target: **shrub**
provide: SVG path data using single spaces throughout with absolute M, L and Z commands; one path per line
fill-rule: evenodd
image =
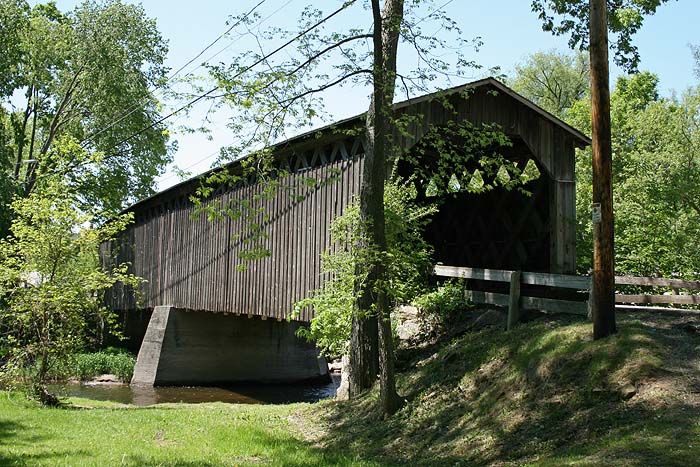
M 462 281 L 458 280 L 449 280 L 441 285 L 435 290 L 425 293 L 417 297 L 413 300 L 413 304 L 420 309 L 424 319 L 434 321 L 441 325 L 454 321 L 461 312 L 470 308 L 471 304 L 464 296 L 464 287 Z
M 135 358 L 126 351 L 110 348 L 103 351 L 91 353 L 83 353 L 75 355 L 71 375 L 82 380 L 87 380 L 102 374 L 113 374 L 121 380 L 126 382 L 130 381 L 133 373 L 135 362 Z
M 324 355 L 334 357 L 346 353 L 351 329 L 351 316 L 355 295 L 356 282 L 363 279 L 357 277 L 356 265 L 367 260 L 367 256 L 373 253 L 349 245 L 357 245 L 360 232 L 360 215 L 359 206 L 356 202 L 348 208 L 343 215 L 333 220 L 331 227 L 331 237 L 336 244 L 322 256 L 323 269 L 330 277 L 321 289 L 314 291 L 313 296 L 295 304 L 295 314 L 307 307 L 313 307 L 315 315 L 308 328 L 300 328 L 298 335 L 314 342 Z M 431 248 L 421 235 L 422 229 L 437 208 L 432 204 L 425 206 L 416 202 L 417 192 L 411 181 L 391 181 L 386 183 L 384 200 L 388 249 L 386 259 L 388 284 L 387 290 L 392 306 L 409 303 L 425 289 L 426 278 L 431 266 Z
M 102 225 L 95 225 L 95 215 L 79 209 L 79 194 L 59 177 L 42 179 L 35 191 L 29 197 L 16 199 L 11 205 L 14 215 L 10 236 L 0 240 L 0 346 L 3 356 L 3 364 L 0 368 L 0 380 L 8 386 L 23 389 L 46 405 L 57 405 L 59 400 L 46 388 L 56 370 L 56 366 L 84 347 L 88 340 L 90 324 L 94 322 L 113 323 L 114 313 L 105 307 L 102 299 L 106 291 L 119 281 L 129 287 L 137 285 L 139 280 L 128 272 L 128 264 L 112 263 L 103 268 L 98 260 L 100 245 L 115 238 L 131 220 L 131 216 L 119 216 Z

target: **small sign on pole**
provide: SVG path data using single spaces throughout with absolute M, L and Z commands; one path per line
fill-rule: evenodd
M 592 206 L 592 221 L 595 225 L 596 224 L 600 223 L 602 221 L 602 217 L 601 204 L 599 203 L 594 203 Z

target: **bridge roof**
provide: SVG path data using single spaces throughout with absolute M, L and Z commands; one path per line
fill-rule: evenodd
M 590 138 L 580 131 L 513 90 L 500 81 L 492 77 L 488 77 L 479 80 L 402 101 L 394 104 L 394 109 L 399 110 L 444 96 L 456 94 L 473 89 L 490 86 L 503 93 L 523 105 L 550 122 L 559 127 L 572 136 L 575 146 L 579 148 L 583 148 L 591 144 Z M 224 168 L 231 168 L 240 164 L 242 160 L 252 155 L 249 154 L 245 156 L 221 166 L 215 167 L 203 173 L 178 183 L 151 196 L 138 201 L 123 210 L 122 213 L 133 211 L 142 206 L 159 198 L 164 197 L 187 188 L 215 172 Z M 351 127 L 363 124 L 366 115 L 366 111 L 355 116 L 340 120 L 316 129 L 308 131 L 273 145 L 270 149 L 279 149 L 311 139 L 340 127 Z

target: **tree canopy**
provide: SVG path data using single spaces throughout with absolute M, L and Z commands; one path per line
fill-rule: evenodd
M 639 31 L 643 24 L 645 16 L 653 15 L 661 4 L 668 2 L 668 0 L 607 0 L 608 16 L 608 29 L 613 36 L 610 45 L 614 53 L 615 63 L 628 71 L 636 71 L 640 60 L 638 48 L 633 42 L 633 35 Z M 556 35 L 569 35 L 569 44 L 572 49 L 587 50 L 589 43 L 589 0 L 532 0 L 532 10 L 538 14 L 544 29 Z
M 580 52 L 572 55 L 554 51 L 535 53 L 526 58 L 523 62 L 515 66 L 514 78 L 509 83 L 514 90 L 526 96 L 536 104 L 548 111 L 561 118 L 565 117 L 568 110 L 577 101 L 583 98 L 589 90 L 589 66 L 587 54 Z
M 700 250 L 695 240 L 700 234 L 700 206 L 697 201 L 700 197 L 696 181 L 700 164 L 700 86 L 692 87 L 679 95 L 664 98 L 659 93 L 657 76 L 649 72 L 640 72 L 633 75 L 619 77 L 611 94 L 611 107 L 616 244 L 615 260 L 619 274 L 696 277 L 700 268 Z M 577 189 L 577 253 L 579 270 L 587 274 L 592 266 L 592 229 L 590 218 L 592 191 L 591 157 L 588 149 L 579 152 L 576 161 Z M 567 60 L 554 60 L 549 52 L 532 55 L 525 63 L 539 63 L 544 74 L 557 80 L 559 76 L 569 76 L 578 72 L 573 55 Z M 590 104 L 586 88 L 580 99 L 572 101 L 560 114 L 568 123 L 590 135 Z M 518 67 L 512 83 L 528 83 L 532 70 L 527 67 Z M 520 85 L 519 90 L 526 96 L 536 101 L 541 98 L 541 89 Z
M 152 194 L 154 179 L 171 159 L 166 128 L 159 124 L 148 128 L 157 118 L 159 104 L 153 91 L 165 80 L 167 70 L 163 64 L 167 48 L 154 20 L 147 17 L 141 6 L 123 3 L 119 0 L 84 1 L 69 12 L 61 12 L 53 2 L 31 6 L 24 0 L 0 0 L 0 42 L 3 52 L 0 62 L 0 97 L 3 136 L 0 140 L 0 148 L 4 179 L 21 197 L 33 193 L 39 178 L 55 173 L 61 168 L 68 183 L 79 188 L 80 197 L 85 205 L 102 207 L 113 212 L 122 208 L 125 203 Z M 73 154 L 64 154 L 68 161 L 60 161 L 56 145 L 60 140 L 78 143 Z

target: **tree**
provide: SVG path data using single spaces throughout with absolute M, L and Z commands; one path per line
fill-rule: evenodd
M 164 81 L 166 70 L 163 64 L 167 48 L 153 20 L 146 17 L 142 7 L 111 0 L 101 2 L 85 1 L 68 13 L 60 12 L 53 2 L 32 7 L 24 0 L 0 0 L 0 43 L 3 49 L 0 71 L 0 102 L 6 110 L 5 122 L 11 129 L 10 139 L 4 142 L 3 153 L 12 155 L 10 177 L 22 196 L 29 196 L 34 190 L 40 178 L 56 172 L 59 166 L 64 167 L 66 180 L 70 185 L 80 178 L 82 185 L 77 188 L 85 206 L 99 205 L 112 212 L 120 210 L 125 203 L 152 194 L 154 179 L 171 159 L 167 144 L 168 135 L 162 124 L 143 130 L 156 119 L 158 103 L 152 91 Z M 54 148 L 61 137 L 76 138 L 89 152 L 106 154 L 102 165 L 75 163 L 63 166 L 56 160 Z M 90 172 L 93 177 L 81 177 Z
M 566 119 L 566 114 L 575 102 L 587 95 L 589 87 L 589 64 L 587 55 L 580 52 L 573 55 L 569 55 L 554 51 L 538 52 L 531 55 L 522 63 L 515 66 L 515 75 L 509 84 L 515 90 L 546 110 L 561 118 Z
M 31 395 L 47 405 L 56 405 L 59 400 L 47 389 L 52 367 L 83 347 L 90 324 L 98 322 L 109 323 L 113 320 L 112 313 L 102 305 L 101 299 L 104 292 L 117 282 L 133 285 L 138 281 L 127 272 L 127 264 L 115 265 L 107 271 L 99 265 L 98 251 L 100 244 L 113 238 L 131 219 L 127 216 L 121 216 L 100 227 L 77 227 L 92 223 L 94 216 L 79 211 L 77 207 L 78 194 L 58 176 L 44 177 L 28 197 L 15 200 L 12 204 L 14 216 L 10 237 L 0 241 L 0 295 L 2 302 L 0 309 L 0 345 L 5 360 L 0 376 L 8 385 L 27 385 Z
M 377 251 L 368 260 L 365 279 L 359 286 L 357 298 L 353 311 L 349 383 L 350 393 L 356 392 L 363 384 L 359 381 L 355 381 L 358 368 L 363 364 L 361 352 L 356 351 L 363 346 L 364 322 L 367 315 L 375 316 L 378 324 L 378 345 L 380 384 L 380 401 L 384 414 L 391 415 L 401 406 L 401 400 L 396 392 L 393 355 L 393 337 L 391 327 L 389 302 L 386 283 L 387 279 L 386 263 L 387 245 L 384 203 L 384 184 L 387 177 L 387 161 L 392 150 L 391 141 L 392 106 L 395 90 L 397 49 L 404 10 L 403 0 L 386 0 L 383 11 L 378 0 L 372 0 L 373 26 L 373 81 L 372 102 L 367 114 L 366 153 L 360 197 L 360 224 L 366 229 L 357 247 Z
M 394 177 L 385 184 L 384 198 L 387 245 L 386 265 L 387 271 L 387 294 L 392 307 L 411 302 L 426 291 L 428 272 L 432 266 L 432 248 L 423 237 L 423 230 L 437 209 L 436 204 L 419 202 L 417 189 L 412 178 L 405 180 Z M 351 332 L 353 308 L 356 295 L 357 264 L 365 264 L 374 252 L 363 248 L 330 248 L 322 257 L 323 270 L 331 276 L 321 288 L 308 297 L 295 304 L 297 314 L 307 307 L 313 307 L 314 315 L 309 328 L 301 327 L 298 332 L 301 336 L 314 343 L 326 357 L 333 358 L 348 354 Z M 340 245 L 356 245 L 365 231 L 361 228 L 359 203 L 354 203 L 340 216 L 333 220 L 330 231 L 334 243 Z
M 225 216 L 245 217 L 255 232 L 247 238 L 258 238 L 260 221 L 265 216 L 255 208 L 255 200 L 202 203 L 221 184 L 235 185 L 253 177 L 265 184 L 265 194 L 285 187 L 279 185 L 281 170 L 275 166 L 272 153 L 264 149 L 284 137 L 286 131 L 312 127 L 324 118 L 322 92 L 337 86 L 348 85 L 371 86 L 371 103 L 365 127 L 347 130 L 348 135 L 365 135 L 365 170 L 360 199 L 361 224 L 366 231 L 356 246 L 372 252 L 369 262 L 359 265 L 356 277 L 368 279 L 357 283 L 358 300 L 354 308 L 351 352 L 351 392 L 353 397 L 371 387 L 380 372 L 380 389 L 383 411 L 390 415 L 398 406 L 393 376 L 393 347 L 385 279 L 386 273 L 383 260 L 387 253 L 383 192 L 389 165 L 399 155 L 391 138 L 392 132 L 407 124 L 396 119 L 391 109 L 398 77 L 408 98 L 414 92 L 434 90 L 436 79 L 463 75 L 479 66 L 463 57 L 463 47 L 478 47 L 479 43 L 465 40 L 456 24 L 437 8 L 422 17 L 418 15 L 424 2 L 385 1 L 383 10 L 378 2 L 349 0 L 328 16 L 312 8 L 304 9 L 297 29 L 289 31 L 277 28 L 256 34 L 254 30 L 255 17 L 236 17 L 258 41 L 259 50 L 242 53 L 227 65 L 211 65 L 209 69 L 218 86 L 207 92 L 201 87 L 195 89 L 203 99 L 209 100 L 214 108 L 225 105 L 236 113 L 228 126 L 240 137 L 240 142 L 225 149 L 219 162 L 241 159 L 240 173 L 229 173 L 225 170 L 216 171 L 205 181 L 193 199 L 213 220 Z M 340 23 L 330 32 L 324 31 L 325 24 L 354 4 L 363 5 L 372 15 L 372 33 Z M 418 65 L 409 70 L 397 69 L 397 52 L 400 41 L 409 45 Z M 454 43 L 448 47 L 447 39 L 423 32 L 422 25 L 426 22 L 438 22 L 445 34 L 455 36 Z M 456 50 L 449 61 L 431 54 L 436 49 Z M 261 38 L 272 44 L 284 42 L 272 52 L 264 52 Z M 249 252 L 254 259 L 265 255 L 253 246 Z M 289 55 L 281 60 L 274 55 L 283 50 Z M 296 42 L 296 51 L 289 47 Z
M 654 13 L 663 0 L 533 0 L 532 7 L 543 22 L 543 28 L 556 34 L 570 34 L 570 46 L 589 49 L 591 78 L 591 120 L 592 124 L 594 245 L 592 289 L 592 318 L 594 325 L 594 338 L 602 338 L 616 333 L 614 287 L 614 247 L 612 185 L 611 180 L 612 150 L 610 122 L 610 104 L 608 42 L 608 29 L 618 36 L 614 46 L 616 63 L 630 70 L 635 70 L 639 61 L 638 49 L 631 43 L 631 37 L 641 26 L 645 15 Z M 550 11 L 557 15 L 569 16 L 556 25 Z
M 642 27 L 646 16 L 653 15 L 661 4 L 670 0 L 607 0 L 607 26 L 614 39 L 610 45 L 614 53 L 614 60 L 617 65 L 630 72 L 636 71 L 640 61 L 640 55 L 638 49 L 633 42 L 633 37 Z M 543 30 L 558 36 L 569 35 L 569 45 L 572 49 L 576 49 L 584 51 L 589 49 L 590 41 L 590 0 L 532 0 L 531 4 L 533 12 L 537 14 L 542 23 Z

